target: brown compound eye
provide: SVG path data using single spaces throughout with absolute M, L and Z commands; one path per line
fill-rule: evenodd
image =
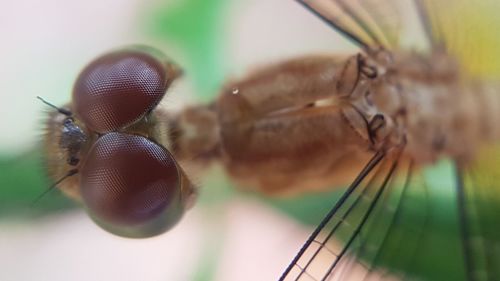
M 161 100 L 172 81 L 179 76 L 180 72 L 173 64 L 168 62 L 159 52 L 149 47 L 125 49 L 106 54 L 92 61 L 79 75 L 73 89 L 73 99 L 76 113 L 91 130 L 101 133 L 117 130 L 133 123 L 141 118 L 156 106 Z
M 80 182 L 82 199 L 91 217 L 103 228 L 117 235 L 129 237 L 148 237 L 160 234 L 172 227 L 181 217 L 184 212 L 186 190 L 193 190 L 182 171 L 168 151 L 159 145 L 141 136 L 118 133 L 113 132 L 104 135 L 98 139 L 91 149 L 81 170 Z

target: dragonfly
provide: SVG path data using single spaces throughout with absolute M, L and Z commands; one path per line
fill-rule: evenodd
M 45 157 L 49 174 L 61 191 L 81 204 L 98 225 L 114 234 L 127 237 L 146 238 L 164 233 L 178 223 L 185 211 L 194 205 L 198 189 L 187 176 L 193 172 L 219 162 L 238 185 L 271 195 L 296 194 L 350 183 L 348 188 L 304 245 L 282 276 L 280 280 L 412 279 L 410 266 L 427 257 L 420 249 L 425 243 L 429 217 L 412 216 L 412 208 L 428 209 L 428 189 L 421 175 L 422 168 L 442 158 L 449 158 L 454 165 L 461 250 L 465 280 L 497 280 L 500 275 L 495 265 L 500 264 L 499 213 L 495 206 L 499 195 L 494 168 L 500 158 L 494 146 L 500 135 L 495 125 L 500 99 L 500 85 L 493 75 L 498 62 L 489 24 L 494 23 L 495 2 L 449 1 L 411 1 L 417 11 L 428 46 L 424 51 L 401 48 L 402 20 L 398 1 L 356 1 L 312 0 L 298 2 L 358 47 L 360 52 L 349 55 L 315 55 L 300 57 L 258 69 L 243 78 L 226 82 L 215 102 L 187 107 L 178 112 L 169 112 L 156 106 L 168 92 L 169 87 L 182 73 L 180 67 L 156 49 L 144 46 L 132 46 L 112 51 L 97 58 L 83 69 L 74 85 L 71 102 L 54 110 L 48 117 L 44 139 Z M 461 30 L 463 13 L 472 14 L 477 24 L 473 30 Z M 424 194 L 418 204 L 407 199 L 412 191 Z M 478 42 L 468 40 L 471 32 L 483 33 L 486 38 L 477 35 Z M 401 231 L 396 226 L 410 222 L 413 230 Z M 388 260 L 398 265 L 388 267 Z

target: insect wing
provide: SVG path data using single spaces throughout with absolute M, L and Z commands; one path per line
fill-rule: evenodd
M 370 180 L 379 168 L 384 158 L 384 153 L 379 153 L 374 156 L 332 209 L 323 220 L 302 248 L 280 279 L 281 280 L 319 280 L 327 278 L 331 275 L 347 252 L 354 241 L 355 235 L 355 227 L 348 218 L 352 212 L 359 203 L 362 195 L 367 193 Z M 351 242 L 339 247 L 333 244 L 333 238 L 343 231 L 346 228 L 344 235 L 349 239 L 353 238 Z
M 385 155 L 378 153 L 371 160 L 314 232 L 282 276 L 281 280 L 361 280 L 387 279 L 391 276 L 405 275 L 409 270 L 416 255 L 417 247 L 423 236 L 427 220 L 422 213 L 427 211 L 426 202 L 426 196 L 422 196 L 418 202 L 407 196 L 416 194 L 425 195 L 425 185 L 414 176 L 411 162 L 401 160 L 398 155 Z M 393 270 L 381 268 L 387 264 L 395 265 Z M 411 222 L 411 227 L 401 227 L 401 224 Z
M 415 2 L 420 12 L 423 25 L 431 40 L 434 45 L 441 45 L 445 47 L 447 52 L 455 56 L 459 59 L 461 68 L 467 71 L 470 75 L 481 78 L 500 78 L 500 58 L 498 51 L 498 46 L 500 46 L 500 17 L 497 16 L 500 9 L 500 2 L 495 0 L 483 0 L 479 1 L 469 0 L 416 0 Z
M 397 9 L 396 1 L 390 0 L 383 1 L 367 0 L 355 0 L 351 1 L 343 0 L 299 0 L 298 2 L 318 16 L 361 48 L 368 50 L 373 47 L 384 46 L 382 47 L 391 48 L 397 46 L 399 38 L 401 23 Z
M 483 280 L 498 280 L 500 275 L 496 265 L 500 264 L 499 229 L 497 225 L 500 218 L 498 208 L 500 173 L 493 171 L 500 163 L 500 149 L 480 154 L 475 163 L 457 169 L 456 193 L 457 221 L 462 229 L 453 229 L 454 235 L 461 232 L 455 240 L 436 247 L 430 241 L 434 239 L 428 229 L 440 223 L 437 212 L 431 209 L 439 205 L 430 200 L 425 182 L 411 167 L 402 168 L 398 160 L 379 159 L 375 156 L 346 192 L 309 239 L 280 280 L 363 280 L 423 278 L 438 279 L 443 277 L 439 272 L 427 277 L 412 274 L 430 266 L 430 249 L 448 253 L 446 258 L 436 257 L 440 265 L 447 258 L 455 260 L 446 264 L 460 268 L 454 272 L 454 279 Z M 434 1 L 413 1 L 432 47 L 444 50 L 455 56 L 466 74 L 476 78 L 487 79 L 500 77 L 500 60 L 496 50 L 500 39 L 500 33 L 491 28 L 500 26 L 500 20 L 495 14 L 500 4 L 493 1 Z M 355 6 L 363 1 L 345 1 L 298 1 L 319 16 L 328 24 L 367 51 L 377 46 L 394 46 L 397 30 L 386 23 L 388 30 L 377 34 L 377 28 L 384 26 L 378 15 L 377 9 L 365 9 L 364 14 L 370 16 L 373 21 L 365 20 Z M 377 1 L 380 7 L 396 7 L 391 1 Z M 407 178 L 406 184 L 398 183 L 397 178 Z M 411 230 L 400 226 L 411 222 Z M 365 1 L 365 8 L 374 1 Z M 417 215 L 416 209 L 425 211 Z M 419 194 L 417 201 L 412 194 Z M 388 164 L 390 169 L 380 168 Z M 395 19 L 396 26 L 401 22 Z
M 500 220 L 500 210 L 498 206 L 500 202 L 500 174 L 498 170 L 500 163 L 500 147 L 496 145 L 482 147 L 472 163 L 465 165 L 457 164 L 457 176 L 456 187 L 458 212 L 466 275 L 469 280 L 500 280 L 500 271 L 497 266 L 500 262 L 500 228 L 497 224 Z M 500 43 L 500 19 L 497 13 L 500 8 L 500 2 L 492 0 L 475 1 L 459 0 L 452 0 L 431 1 L 418 1 L 428 15 L 431 28 L 431 34 L 433 41 L 443 45 L 447 51 L 457 57 L 463 70 L 474 78 L 482 80 L 500 80 L 500 56 L 497 50 Z
M 500 270 L 498 266 L 500 263 L 500 229 L 499 225 L 500 219 L 500 172 L 498 168 L 500 164 L 500 146 L 491 146 L 483 147 L 475 161 L 471 164 L 465 167 L 458 166 L 457 173 L 457 180 L 458 204 L 460 213 L 462 236 L 462 241 L 465 254 L 467 271 L 469 279 L 474 280 L 500 280 Z
M 484 78 L 500 78 L 500 57 L 497 49 L 500 44 L 500 29 L 495 27 L 500 26 L 500 18 L 496 15 L 500 8 L 500 2 L 493 0 L 476 1 L 472 0 L 416 0 L 412 1 L 376 0 L 297 0 L 304 6 L 360 47 L 365 50 L 380 46 L 390 49 L 399 46 L 401 31 L 406 22 L 401 17 L 404 9 L 416 8 L 423 28 L 428 37 L 430 45 L 434 47 L 444 47 L 446 51 L 458 58 L 460 62 L 460 67 L 472 76 Z

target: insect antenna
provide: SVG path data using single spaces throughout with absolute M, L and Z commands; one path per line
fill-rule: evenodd
M 58 107 L 42 98 L 39 96 L 37 96 L 37 100 L 38 99 L 42 102 L 50 107 L 54 108 L 56 110 L 60 113 L 69 117 L 72 116 L 72 112 L 66 109 L 59 107 Z
M 30 205 L 32 207 L 42 198 L 56 187 L 57 187 L 57 185 L 64 181 L 66 179 L 78 173 L 78 171 L 77 169 L 73 169 L 69 171 L 63 176 L 55 182 L 47 189 L 34 199 Z

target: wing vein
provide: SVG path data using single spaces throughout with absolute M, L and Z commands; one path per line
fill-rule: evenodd
M 311 235 L 295 257 L 286 269 L 282 275 L 279 280 L 285 280 L 286 277 L 291 271 L 294 266 L 298 266 L 298 262 L 305 252 L 309 247 L 316 239 L 318 235 L 340 208 L 344 203 L 357 188 L 360 184 L 365 178 L 380 162 L 385 156 L 385 152 L 379 151 L 374 155 L 342 196 L 338 201 L 321 222 L 315 230 Z M 301 270 L 302 273 L 305 269 L 305 268 Z
M 391 178 L 398 164 L 399 160 L 399 156 L 392 164 L 389 172 L 385 177 L 380 189 L 376 193 L 375 197 L 369 206 L 361 221 L 348 241 L 344 247 L 339 255 L 339 258 L 335 260 L 333 264 L 328 268 L 327 272 L 322 280 L 322 281 L 326 280 L 340 260 L 347 251 L 347 250 L 354 240 L 358 235 L 361 231 L 362 228 L 366 222 L 379 199 L 386 187 L 388 182 Z
M 349 31 L 344 27 L 337 22 L 333 21 L 335 20 L 330 19 L 325 15 L 321 13 L 314 7 L 308 3 L 304 0 L 297 0 L 300 4 L 304 6 L 305 8 L 318 17 L 328 25 L 332 27 L 336 30 L 354 43 L 359 46 L 363 49 L 368 52 L 370 50 L 370 46 L 365 42 L 361 39 Z

